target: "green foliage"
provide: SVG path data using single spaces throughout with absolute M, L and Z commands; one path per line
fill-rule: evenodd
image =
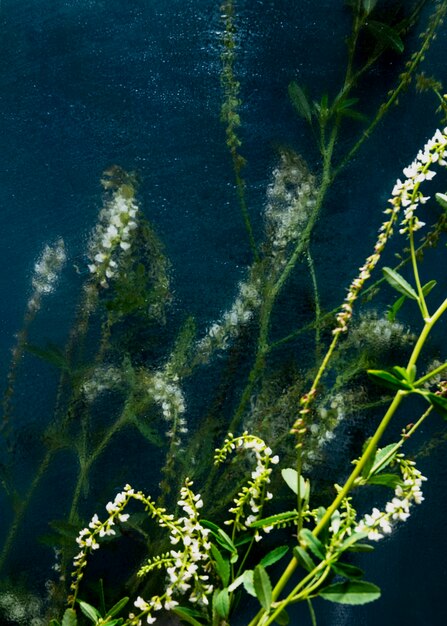
M 342 583 L 336 583 L 325 588 L 319 594 L 323 599 L 337 603 L 355 605 L 362 605 L 377 600 L 381 594 L 379 587 L 371 583 L 363 581 L 346 581 Z

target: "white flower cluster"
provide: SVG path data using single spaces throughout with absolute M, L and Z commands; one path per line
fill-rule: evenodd
M 103 523 L 96 513 L 92 518 L 88 526 L 81 530 L 76 540 L 81 550 L 75 557 L 73 561 L 75 570 L 72 576 L 73 580 L 70 587 L 74 595 L 68 600 L 73 604 L 75 600 L 79 585 L 83 577 L 88 555 L 91 551 L 99 549 L 100 545 L 97 539 L 107 536 L 112 536 L 116 534 L 115 527 L 117 521 L 123 523 L 128 520 L 129 514 L 122 512 L 131 500 L 136 500 L 142 502 L 150 516 L 156 519 L 159 526 L 175 529 L 174 516 L 166 514 L 166 509 L 160 507 L 156 507 L 150 498 L 146 496 L 140 491 L 136 492 L 130 485 L 126 485 L 123 491 L 118 493 L 113 501 L 109 502 L 106 506 L 108 517 Z M 137 621 L 134 623 L 141 623 Z
M 199 494 L 194 494 L 191 490 L 192 482 L 186 479 L 185 485 L 181 490 L 181 497 L 177 504 L 186 515 L 170 522 L 170 541 L 172 545 L 182 545 L 177 549 L 172 549 L 164 557 L 153 559 L 140 569 L 137 575 L 142 576 L 156 568 L 166 567 L 167 583 L 166 588 L 162 596 L 154 596 L 148 602 L 139 596 L 134 605 L 145 613 L 147 623 L 152 623 L 157 620 L 151 613 L 163 608 L 168 611 L 178 604 L 174 597 L 187 596 L 189 602 L 206 607 L 209 603 L 208 597 L 212 595 L 213 587 L 209 580 L 209 575 L 205 572 L 211 561 L 210 554 L 211 546 L 208 537 L 210 531 L 202 526 L 199 520 L 199 509 L 203 507 L 203 502 Z M 141 624 L 141 615 L 136 618 L 135 624 Z
M 28 303 L 28 310 L 33 311 L 38 309 L 40 305 L 40 299 L 42 295 L 47 295 L 53 291 L 59 278 L 61 270 L 66 261 L 66 255 L 64 242 L 60 237 L 53 247 L 46 245 L 39 259 L 35 264 L 32 280 L 33 293 Z
M 245 325 L 252 319 L 254 314 L 261 304 L 260 285 L 260 281 L 250 276 L 248 280 L 244 281 L 239 284 L 239 292 L 231 308 L 223 314 L 221 321 L 214 324 L 210 327 L 206 335 L 197 344 L 197 351 L 202 360 L 207 360 L 215 349 L 227 349 L 230 340 L 235 338 L 239 335 L 241 328 Z
M 166 434 L 176 445 L 180 444 L 180 434 L 184 434 L 188 432 L 186 424 L 186 420 L 182 417 L 186 409 L 185 400 L 182 390 L 178 383 L 179 379 L 178 375 L 172 372 L 169 362 L 165 368 L 145 377 L 148 393 L 161 408 L 164 418 L 169 425 L 169 429 Z
M 137 227 L 138 206 L 135 202 L 132 187 L 128 185 L 121 185 L 113 194 L 111 199 L 100 212 L 99 221 L 90 239 L 88 253 L 91 262 L 88 266 L 90 272 L 102 287 L 108 287 L 108 281 L 116 275 L 119 269 L 119 255 L 131 249 L 132 235 Z
M 391 501 L 387 503 L 384 511 L 374 508 L 371 513 L 364 516 L 355 529 L 356 532 L 362 532 L 367 534 L 369 540 L 377 541 L 383 538 L 385 534 L 391 533 L 393 524 L 397 521 L 406 521 L 410 515 L 410 509 L 413 503 L 419 504 L 424 500 L 421 489 L 422 482 L 427 480 L 415 466 L 414 462 L 405 460 L 402 455 L 398 455 L 396 460 L 399 465 L 402 476 L 402 483 L 397 486 L 395 490 L 395 496 Z
M 399 205 L 404 208 L 404 218 L 402 219 L 400 233 L 404 234 L 408 232 L 410 227 L 414 231 L 418 230 L 426 224 L 420 221 L 415 213 L 419 204 L 424 204 L 429 200 L 429 196 L 423 196 L 418 189 L 420 184 L 425 180 L 430 180 L 435 176 L 436 172 L 428 168 L 436 162 L 443 166 L 447 166 L 447 127 L 442 133 L 438 128 L 434 135 L 418 153 L 416 158 L 410 166 L 406 167 L 403 171 L 406 179 L 402 182 L 399 178 L 392 192 L 393 197 L 390 201 L 394 206 Z
M 282 150 L 280 166 L 273 170 L 273 180 L 267 189 L 268 201 L 265 212 L 267 233 L 272 246 L 272 255 L 275 268 L 279 269 L 286 261 L 285 252 L 289 244 L 298 241 L 308 221 L 309 217 L 316 205 L 317 193 L 314 176 L 310 174 L 303 160 L 291 150 Z
M 383 211 L 390 217 L 381 225 L 373 254 L 368 257 L 360 269 L 360 273 L 352 282 L 341 311 L 337 316 L 337 326 L 332 333 L 336 334 L 347 331 L 349 321 L 352 316 L 352 308 L 365 282 L 370 277 L 373 270 L 379 261 L 384 248 L 393 231 L 394 225 L 403 206 L 405 215 L 401 223 L 400 234 L 409 233 L 409 227 L 413 231 L 423 226 L 414 213 L 419 204 L 425 204 L 430 197 L 423 196 L 419 189 L 420 184 L 425 180 L 430 180 L 436 173 L 428 168 L 437 161 L 442 165 L 447 165 L 447 128 L 442 132 L 437 130 L 433 137 L 418 154 L 416 159 L 408 168 L 403 169 L 406 178 L 403 182 L 398 178 L 392 192 L 392 197 L 388 202 L 392 205 Z
M 114 387 L 119 385 L 122 381 L 122 376 L 119 369 L 111 366 L 103 367 L 96 368 L 91 378 L 82 385 L 82 390 L 87 400 L 90 402 L 94 401 L 101 393 Z
M 242 436 L 236 437 L 229 433 L 222 448 L 215 451 L 215 464 L 221 464 L 232 450 L 245 450 L 253 453 L 257 464 L 251 474 L 251 478 L 234 499 L 235 506 L 228 510 L 234 515 L 232 519 L 225 521 L 226 525 L 235 525 L 237 530 L 245 530 L 253 524 L 260 516 L 265 501 L 272 499 L 273 495 L 267 491 L 267 486 L 270 482 L 271 464 L 276 464 L 280 461 L 278 455 L 272 456 L 272 449 L 267 446 L 263 440 L 245 432 Z M 257 542 L 262 538 L 258 530 L 256 528 L 254 537 Z M 264 532 L 269 532 L 272 527 L 263 527 Z

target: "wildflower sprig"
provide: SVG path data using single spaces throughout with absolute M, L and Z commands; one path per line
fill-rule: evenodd
M 234 506 L 228 510 L 233 516 L 224 523 L 228 525 L 234 525 L 235 530 L 242 531 L 248 528 L 259 519 L 265 501 L 272 499 L 273 495 L 267 490 L 272 470 L 271 465 L 279 463 L 279 457 L 273 454 L 271 448 L 267 446 L 263 440 L 246 432 L 236 438 L 230 433 L 225 440 L 222 448 L 216 450 L 214 460 L 217 465 L 223 463 L 231 452 L 242 450 L 254 453 L 256 468 L 251 473 L 251 478 L 234 499 Z M 254 540 L 258 541 L 262 538 L 258 530 L 255 530 Z
M 71 586 L 72 594 L 69 599 L 70 607 L 74 606 L 90 553 L 100 548 L 100 538 L 116 535 L 115 524 L 127 522 L 130 514 L 122 512 L 132 499 L 142 502 L 148 515 L 154 519 L 161 528 L 169 528 L 169 539 L 171 544 L 179 547 L 150 559 L 136 574 L 141 577 L 156 569 L 166 570 L 167 580 L 164 593 L 154 596 L 147 601 L 139 596 L 133 604 L 142 611 L 137 615 L 132 613 L 124 624 L 139 625 L 143 616 L 148 624 L 157 621 L 152 612 L 162 609 L 171 610 L 179 604 L 176 598 L 186 595 L 189 602 L 202 606 L 207 606 L 209 597 L 213 590 L 209 575 L 211 543 L 208 538 L 210 531 L 201 524 L 199 518 L 203 502 L 199 494 L 194 494 L 191 489 L 192 481 L 186 479 L 180 493 L 180 499 L 177 504 L 185 512 L 183 516 L 177 517 L 166 513 L 166 509 L 157 506 L 150 497 L 126 485 L 123 491 L 117 494 L 113 502 L 109 502 L 105 507 L 109 515 L 105 521 L 101 521 L 96 513 L 87 526 L 79 532 L 77 542 L 81 549 L 74 559 L 73 563 L 75 567 Z
M 91 261 L 88 268 L 92 277 L 101 287 L 105 288 L 109 286 L 109 281 L 115 277 L 119 271 L 120 258 L 123 253 L 129 253 L 132 243 L 133 235 L 138 226 L 137 222 L 139 209 L 134 197 L 135 193 L 134 187 L 130 183 L 120 185 L 112 194 L 111 198 L 105 205 L 99 216 L 99 221 L 90 239 L 88 254 Z
M 395 521 L 406 521 L 410 515 L 410 509 L 413 504 L 419 504 L 424 500 L 421 489 L 422 482 L 427 480 L 415 466 L 415 462 L 405 459 L 403 454 L 397 454 L 394 458 L 395 463 L 398 467 L 402 476 L 402 480 L 398 482 L 394 492 L 394 498 L 386 504 L 385 510 L 381 511 L 375 507 L 370 514 L 365 515 L 359 522 L 355 529 L 356 532 L 361 532 L 367 534 L 368 539 L 377 541 L 383 538 L 385 534 L 391 534 Z

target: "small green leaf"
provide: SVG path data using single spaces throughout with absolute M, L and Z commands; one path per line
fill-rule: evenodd
M 371 583 L 363 581 L 345 581 L 347 582 L 338 583 L 331 585 L 323 589 L 318 595 L 328 601 L 344 604 L 355 605 L 360 605 L 377 600 L 381 596 L 380 588 Z
M 312 559 L 306 551 L 299 546 L 295 546 L 293 550 L 294 556 L 303 567 L 309 572 L 313 571 L 316 566 Z
M 260 563 L 263 567 L 267 567 L 275 563 L 285 556 L 289 549 L 288 546 L 279 546 L 270 552 L 261 559 Z
M 361 569 L 351 564 L 341 562 L 331 563 L 331 567 L 334 572 L 340 576 L 350 579 L 355 579 L 362 578 L 364 571 Z
M 337 104 L 336 111 L 338 112 L 345 108 L 348 108 L 358 103 L 359 102 L 359 98 L 349 98 L 342 100 Z
M 379 41 L 383 46 L 391 48 L 402 54 L 404 48 L 404 44 L 397 31 L 385 23 L 371 20 L 366 23 L 366 27 L 378 42 Z
M 81 610 L 88 619 L 90 619 L 95 625 L 101 618 L 101 616 L 98 610 L 91 605 L 87 603 L 82 601 L 78 601 Z
M 64 613 L 62 621 L 62 626 L 77 626 L 77 618 L 75 610 L 71 608 L 68 608 Z
M 374 474 L 383 469 L 393 461 L 398 450 L 396 447 L 396 444 L 390 444 L 382 448 L 378 449 L 374 458 L 373 470 Z M 390 454 L 390 452 L 394 449 L 395 449 L 393 454 L 389 458 L 385 458 Z M 387 459 L 384 461 L 382 460 Z
M 245 589 L 248 594 L 254 597 L 258 597 L 257 596 L 254 585 L 254 571 L 252 570 L 246 570 L 243 575 L 243 585 Z
M 49 626 L 61 626 L 60 622 L 59 621 L 55 619 L 51 619 L 49 623 Z
M 418 300 L 418 296 L 416 292 L 413 288 L 399 273 L 392 269 L 388 267 L 383 267 L 383 274 L 386 281 L 396 290 L 406 296 L 414 300 Z
M 298 512 L 295 510 L 291 511 L 288 511 L 257 520 L 250 525 L 250 528 L 261 528 L 265 526 L 276 525 L 280 526 L 295 522 L 298 518 Z
M 235 555 L 237 561 L 237 550 L 233 542 L 226 532 L 222 530 L 219 526 L 208 520 L 201 520 L 202 525 L 209 529 L 211 533 L 216 539 L 219 544 L 228 551 L 232 553 L 232 559 Z
M 386 316 L 389 321 L 394 322 L 396 319 L 397 314 L 403 305 L 406 300 L 406 296 L 402 295 L 396 301 L 392 306 L 390 306 L 387 312 Z
M 279 626 L 286 626 L 290 623 L 290 619 L 289 616 L 285 610 L 282 610 L 275 618 L 275 623 L 279 624 Z
M 323 545 L 319 539 L 313 535 L 309 529 L 302 529 L 299 535 L 300 541 L 306 545 L 316 557 L 322 560 L 325 558 L 325 550 Z
M 213 597 L 213 607 L 216 612 L 220 618 L 226 619 L 229 615 L 230 607 L 230 602 L 229 593 L 227 588 L 218 591 L 216 591 Z
M 211 549 L 212 555 L 216 565 L 216 569 L 224 587 L 227 587 L 230 577 L 230 564 L 229 560 L 224 558 L 220 552 L 214 544 L 211 544 Z
M 352 552 L 371 552 L 375 550 L 375 549 L 372 545 L 366 544 L 357 543 L 352 546 L 348 548 L 347 547 L 347 551 Z
M 367 534 L 363 532 L 356 532 L 351 535 L 341 544 L 340 548 L 340 552 L 347 550 L 351 551 L 355 551 L 354 546 L 360 541 L 366 538 Z
M 402 483 L 401 479 L 398 475 L 394 474 L 377 474 L 368 478 L 367 483 L 370 484 L 386 486 L 395 489 L 398 485 Z
M 272 586 L 269 577 L 265 568 L 261 565 L 257 565 L 253 572 L 253 582 L 256 595 L 261 605 L 264 609 L 269 610 L 271 605 L 272 599 Z
M 372 12 L 376 5 L 377 4 L 377 0 L 362 0 L 362 5 L 365 12 L 368 15 Z
M 432 280 L 428 282 L 422 287 L 422 289 L 423 295 L 426 296 L 429 294 L 436 285 L 438 281 Z
M 195 619 L 195 616 L 200 617 L 201 615 L 199 612 L 191 610 L 189 607 L 177 606 L 170 610 L 182 619 L 181 620 L 186 622 L 194 626 L 203 626 L 200 622 Z
M 106 614 L 105 617 L 112 617 L 116 615 L 125 607 L 129 600 L 129 597 L 124 597 L 120 600 L 114 605 L 112 607 Z
M 309 101 L 303 89 L 294 81 L 289 84 L 288 90 L 289 96 L 294 107 L 299 115 L 305 119 L 310 123 L 312 115 L 311 108 Z
M 286 468 L 281 471 L 282 477 L 291 490 L 296 494 L 298 494 L 298 474 L 296 470 L 292 468 Z M 308 502 L 310 495 L 310 481 L 304 479 L 301 474 L 299 477 L 300 497 L 302 501 Z
M 447 210 L 447 195 L 442 193 L 436 193 L 435 195 L 435 199 L 444 210 Z
M 382 370 L 367 370 L 367 374 L 377 383 L 381 385 L 394 391 L 403 390 L 411 391 L 413 389 L 412 385 L 398 378 L 389 372 Z
M 442 397 L 430 392 L 423 395 L 426 398 L 434 408 L 444 419 L 447 419 L 447 398 Z
M 349 108 L 344 108 L 339 111 L 339 115 L 353 119 L 359 121 L 364 122 L 368 121 L 368 117 L 360 112 L 356 110 Z

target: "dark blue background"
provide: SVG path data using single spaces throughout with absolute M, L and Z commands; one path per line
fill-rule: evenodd
M 1 36 L 0 43 L 0 206 L 1 216 L 0 277 L 1 371 L 6 376 L 11 348 L 28 298 L 33 265 L 44 244 L 62 235 L 72 259 L 80 259 L 101 203 L 100 175 L 113 162 L 141 175 L 140 202 L 147 217 L 151 220 L 171 259 L 176 308 L 194 315 L 203 330 L 228 305 L 251 257 L 235 194 L 232 169 L 219 116 L 221 100 L 219 34 L 222 28 L 218 0 L 2 0 L 0 11 Z M 246 0 L 236 3 L 239 48 L 235 70 L 241 83 L 243 153 L 249 162 L 246 171 L 248 202 L 257 236 L 261 237 L 265 191 L 280 143 L 293 146 L 315 167 L 319 164 L 306 125 L 295 116 L 287 96 L 287 85 L 293 78 L 306 85 L 315 98 L 325 91 L 334 94 L 343 74 L 349 15 L 341 0 Z M 313 238 L 325 308 L 335 306 L 343 297 L 345 287 L 367 253 L 381 219 L 381 212 L 395 179 L 434 129 L 434 100 L 411 93 L 400 108 L 394 109 L 334 188 Z M 376 555 L 367 559 L 368 578 L 383 586 L 383 599 L 371 606 L 355 609 L 316 604 L 319 626 L 420 625 L 439 626 L 444 623 L 445 540 L 443 531 L 447 510 L 443 495 L 446 473 L 441 451 L 423 469 L 429 476 L 427 500 L 392 538 L 378 545 Z M 71 264 L 57 294 L 47 299 L 34 331 L 36 340 L 63 341 L 74 310 L 77 278 Z M 48 371 L 35 363 L 23 371 L 20 424 L 44 422 L 53 405 L 52 384 L 46 382 Z M 372 111 L 401 68 L 401 59 L 391 54 L 362 89 L 366 109 Z M 426 73 L 447 79 L 444 30 L 431 48 Z M 353 130 L 347 128 L 346 148 Z M 53 491 L 64 492 L 62 481 Z M 57 510 L 57 500 L 47 504 Z

